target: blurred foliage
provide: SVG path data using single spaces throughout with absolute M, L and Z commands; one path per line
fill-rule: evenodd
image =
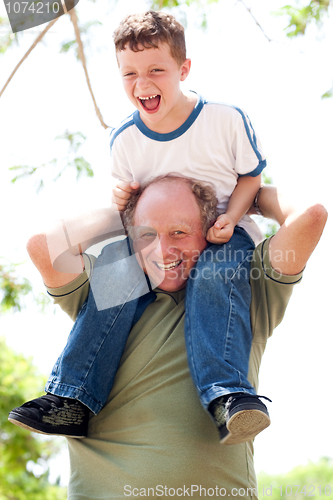
M 286 5 L 274 13 L 275 15 L 286 16 L 289 18 L 289 23 L 285 29 L 288 37 L 294 37 L 300 35 L 304 35 L 308 26 L 312 23 L 316 23 L 319 29 L 322 25 L 323 16 L 327 16 L 329 7 L 333 5 L 332 0 L 312 0 L 305 6 Z
M 8 421 L 8 413 L 14 408 L 21 405 L 26 401 L 34 398 L 43 392 L 45 381 L 33 365 L 31 360 L 15 352 L 7 346 L 4 338 L 0 337 L 0 500 L 66 500 L 67 496 L 65 489 L 49 483 L 48 478 L 49 471 L 48 460 L 60 451 L 60 443 L 53 439 L 42 437 L 14 425 Z
M 315 500 L 321 500 L 324 498 L 331 498 L 333 495 L 333 458 L 323 457 L 317 463 L 310 462 L 306 465 L 298 466 L 286 474 L 276 475 L 270 475 L 263 473 L 258 474 L 258 487 L 259 499 L 263 500 L 268 497 L 274 500 L 287 500 L 291 498 L 298 500 L 303 500 L 309 496 Z
M 18 35 L 13 33 L 12 33 L 8 19 L 1 17 L 0 18 L 0 26 L 1 34 L 4 29 L 6 30 L 5 34 L 0 37 L 0 54 L 4 54 L 8 48 L 12 46 L 14 43 L 18 44 Z
M 30 294 L 38 308 L 39 312 L 45 312 L 47 307 L 51 304 L 51 299 L 44 293 L 34 294 L 31 282 L 27 279 L 22 277 L 19 273 L 17 269 L 21 264 L 14 263 L 0 256 L 0 313 L 4 314 L 8 312 L 19 312 L 26 306 L 24 297 Z
M 16 311 L 20 311 L 22 307 L 22 302 L 24 297 L 33 290 L 30 281 L 17 275 L 17 266 L 20 264 L 15 264 L 0 257 L 0 312 L 4 313 L 10 310 Z
M 102 25 L 101 21 L 93 20 L 84 24 L 80 24 L 79 27 L 82 41 L 86 49 L 90 47 L 91 42 L 91 38 L 90 36 L 91 32 L 91 28 L 96 26 L 100 26 Z M 60 53 L 67 53 L 73 49 L 75 49 L 76 53 L 76 59 L 79 59 L 79 56 L 77 48 L 77 42 L 75 38 L 70 40 L 65 41 L 61 44 Z
M 186 11 L 189 7 L 193 7 L 197 10 L 197 15 L 196 17 L 198 26 L 202 28 L 200 29 L 206 30 L 208 26 L 207 16 L 209 7 L 212 4 L 217 3 L 221 0 L 148 0 L 149 7 L 153 10 L 172 9 L 176 9 L 177 11 L 176 15 L 181 23 L 186 27 L 187 25 L 187 18 Z
M 264 216 L 259 216 L 259 220 L 258 222 L 263 233 L 265 238 L 268 238 L 276 233 L 279 227 L 279 225 L 275 222 L 263 217 Z M 274 184 L 273 183 L 273 179 L 272 178 L 267 172 L 263 171 L 262 174 L 262 180 L 263 184 L 270 185 Z
M 37 194 L 44 186 L 44 176 L 52 171 L 55 172 L 51 182 L 58 180 L 64 172 L 71 168 L 75 170 L 77 179 L 84 176 L 93 177 L 94 173 L 90 163 L 85 160 L 82 156 L 77 156 L 78 151 L 84 143 L 86 139 L 86 136 L 80 132 L 71 133 L 67 129 L 64 134 L 55 138 L 55 140 L 64 140 L 68 142 L 67 156 L 61 159 L 55 158 L 44 164 L 34 167 L 26 165 L 16 165 L 9 168 L 9 169 L 17 174 L 11 180 L 12 183 L 25 178 L 37 177 L 36 184 L 36 188 Z
M 280 16 L 286 16 L 290 19 L 285 29 L 289 38 L 305 35 L 307 29 L 311 24 L 315 23 L 319 30 L 322 26 L 324 17 L 328 16 L 333 6 L 333 0 L 311 0 L 308 4 L 299 6 L 299 1 L 297 1 L 296 5 L 286 5 L 274 13 L 273 14 Z M 325 99 L 333 97 L 333 86 L 323 94 L 320 98 Z

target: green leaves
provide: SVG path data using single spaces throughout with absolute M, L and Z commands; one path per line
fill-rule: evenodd
M 208 25 L 207 20 L 207 9 L 212 3 L 217 3 L 221 0 L 150 0 L 149 6 L 152 10 L 173 9 L 175 8 L 179 10 L 176 15 L 183 25 L 186 27 L 187 23 L 187 17 L 186 13 L 187 9 L 191 8 L 195 8 L 197 11 L 198 26 L 203 30 L 207 29 Z
M 90 45 L 89 44 L 90 39 L 89 37 L 91 28 L 97 26 L 101 26 L 102 24 L 101 22 L 96 20 L 92 20 L 79 26 L 80 31 L 82 39 L 86 48 Z M 73 40 L 64 41 L 61 45 L 60 49 L 60 53 L 66 53 L 72 50 L 72 49 L 76 49 L 76 58 L 79 59 L 79 57 L 77 47 L 77 43 L 76 39 L 71 39 Z
M 321 96 L 322 99 L 331 98 L 333 97 L 333 87 L 330 89 Z
M 273 476 L 263 473 L 258 474 L 258 487 L 259 499 L 264 499 L 269 496 L 272 500 L 286 500 L 290 498 L 297 500 L 303 500 L 304 498 L 311 497 L 316 500 L 320 500 L 326 497 L 330 497 L 332 493 L 333 475 L 333 462 L 332 458 L 323 457 L 315 463 L 310 462 L 306 465 L 299 466 L 294 468 L 286 474 Z
M 46 439 L 11 424 L 8 420 L 8 413 L 15 407 L 22 405 L 26 401 L 38 397 L 43 391 L 45 380 L 33 365 L 31 360 L 15 352 L 7 346 L 4 338 L 0 337 L 0 500 L 65 500 L 67 497 L 64 489 L 51 485 L 48 481 L 48 459 L 59 451 L 59 443 L 54 439 Z
M 32 287 L 30 281 L 17 275 L 17 268 L 18 264 L 11 263 L 0 257 L 0 313 L 4 313 L 10 310 L 19 311 L 22 309 L 22 303 L 23 297 L 30 293 L 32 291 Z
M 35 186 L 37 193 L 44 187 L 44 176 L 46 175 L 51 176 L 51 181 L 56 181 L 61 177 L 66 169 L 71 168 L 75 170 L 77 179 L 84 176 L 93 177 L 94 173 L 90 163 L 85 160 L 83 156 L 77 156 L 78 151 L 84 144 L 86 140 L 86 136 L 80 132 L 70 132 L 67 130 L 61 135 L 56 137 L 55 140 L 60 140 L 67 141 L 68 145 L 67 156 L 64 158 L 55 158 L 36 167 L 34 167 L 27 165 L 16 165 L 9 168 L 9 170 L 15 172 L 16 174 L 10 181 L 15 184 L 18 180 L 34 177 L 35 181 Z
M 10 46 L 11 47 L 15 42 L 17 45 L 18 41 L 18 35 L 13 33 L 12 33 L 9 22 L 6 18 L 0 17 L 0 26 L 1 32 L 4 28 L 8 29 L 8 33 L 7 33 L 3 36 L 1 36 L 0 41 L 0 54 L 4 54 Z
M 288 37 L 294 37 L 300 35 L 304 35 L 309 24 L 313 22 L 320 26 L 323 18 L 328 13 L 328 9 L 332 2 L 331 0 L 311 0 L 309 4 L 303 7 L 298 7 L 291 5 L 286 5 L 273 14 L 277 15 L 289 17 L 289 23 L 285 29 Z

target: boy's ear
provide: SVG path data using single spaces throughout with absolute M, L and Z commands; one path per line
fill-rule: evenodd
M 185 60 L 181 66 L 181 76 L 180 81 L 184 81 L 187 77 L 190 71 L 191 67 L 191 59 L 185 59 Z

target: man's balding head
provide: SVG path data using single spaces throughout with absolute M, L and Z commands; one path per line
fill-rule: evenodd
M 216 219 L 217 215 L 216 206 L 217 208 L 217 200 L 215 190 L 210 184 L 191 178 L 185 177 L 181 177 L 174 175 L 167 175 L 154 178 L 142 184 L 138 190 L 130 197 L 126 209 L 123 213 L 123 220 L 125 227 L 134 226 L 134 216 L 137 204 L 140 198 L 147 189 L 151 186 L 162 183 L 168 185 L 167 189 L 171 192 L 175 185 L 180 183 L 184 183 L 189 187 L 189 191 L 193 194 L 200 210 L 200 214 L 203 232 L 205 235 Z

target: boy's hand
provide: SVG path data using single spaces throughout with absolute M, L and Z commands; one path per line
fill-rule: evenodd
M 213 226 L 209 229 L 207 233 L 206 238 L 208 242 L 218 244 L 222 244 L 228 242 L 232 236 L 234 231 L 235 224 L 233 220 L 227 214 L 223 214 L 218 217 Z
M 133 182 L 129 183 L 123 182 L 119 182 L 113 190 L 113 200 L 117 205 L 118 211 L 122 211 L 126 208 L 128 200 L 130 197 L 133 191 L 137 190 L 140 186 L 140 182 Z

